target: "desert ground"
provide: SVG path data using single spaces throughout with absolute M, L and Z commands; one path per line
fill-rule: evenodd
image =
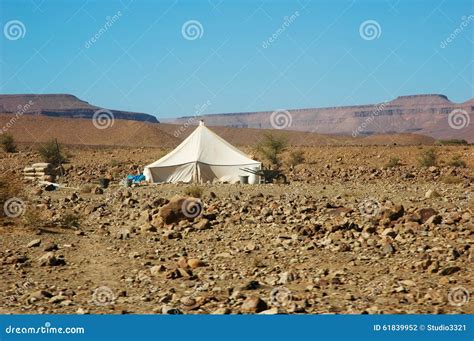
M 68 147 L 69 163 L 64 165 L 65 174 L 56 181 L 68 187 L 49 192 L 37 184 L 22 179 L 22 169 L 40 160 L 33 148 L 23 146 L 17 154 L 0 153 L 0 172 L 18 187 L 15 197 L 21 200 L 21 214 L 17 217 L 0 217 L 0 313 L 133 314 L 197 314 L 282 313 L 301 314 L 474 313 L 472 295 L 474 208 L 473 186 L 474 150 L 472 146 L 435 146 L 438 157 L 437 166 L 421 167 L 417 160 L 429 146 L 326 146 L 302 147 L 306 160 L 292 169 L 283 167 L 290 184 L 203 184 L 201 199 L 190 199 L 198 208 L 193 217 L 170 216 L 164 222 L 163 207 L 173 210 L 172 204 L 187 198 L 187 193 L 196 188 L 187 184 L 142 185 L 126 189 L 120 182 L 126 175 L 157 159 L 170 150 L 157 148 Z M 112 178 L 110 186 L 102 190 L 96 188 L 99 178 Z M 456 167 L 450 164 L 455 154 L 465 161 L 465 167 Z M 399 158 L 398 166 L 388 167 L 389 160 Z

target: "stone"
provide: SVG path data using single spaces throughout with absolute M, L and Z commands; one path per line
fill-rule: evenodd
M 441 270 L 439 274 L 443 276 L 447 276 L 455 273 L 461 270 L 462 269 L 458 266 L 449 266 L 451 267 L 446 267 Z
M 57 266 L 64 265 L 65 263 L 64 259 L 60 257 L 56 257 L 55 253 L 53 252 L 47 252 L 47 253 L 41 256 L 38 260 L 41 266 Z
M 258 313 L 260 312 L 268 309 L 266 302 L 261 299 L 260 298 L 255 296 L 252 296 L 247 298 L 244 302 L 241 307 L 242 312 L 249 313 Z
M 435 190 L 429 189 L 431 190 L 428 190 L 425 194 L 425 198 L 427 198 L 427 199 L 440 197 L 440 194 Z
M 426 220 L 425 224 L 431 225 L 429 224 L 439 225 L 442 221 L 442 217 L 439 215 L 434 215 L 432 216 Z
M 178 315 L 183 313 L 177 308 L 174 308 L 167 305 L 163 305 L 161 310 L 162 314 L 169 315 Z
M 43 250 L 44 251 L 54 251 L 58 250 L 58 248 L 57 244 L 53 243 L 54 242 L 50 242 L 46 244 L 45 243 Z
M 209 229 L 211 225 L 209 220 L 205 218 L 203 218 L 195 224 L 192 226 L 198 230 L 204 230 Z
M 206 265 L 204 262 L 199 259 L 196 258 L 192 258 L 192 259 L 187 260 L 187 265 L 193 269 L 200 267 L 202 267 Z
M 189 197 L 175 196 L 170 201 L 170 202 L 161 207 L 158 214 L 162 217 L 165 224 L 171 224 L 180 222 L 182 220 L 189 220 L 193 218 L 197 217 L 202 209 L 202 205 L 198 199 Z
M 129 239 L 131 231 L 128 229 L 120 229 L 117 234 L 117 238 L 122 240 Z
M 435 209 L 431 208 L 422 208 L 417 211 L 418 215 L 419 214 L 421 223 L 425 223 L 431 216 L 438 214 L 438 213 Z
M 36 247 L 40 246 L 41 242 L 41 239 L 35 239 L 31 241 L 27 244 L 28 249 L 29 248 Z
M 152 267 L 151 266 L 150 271 L 151 275 L 156 276 L 165 271 L 166 271 L 166 268 L 162 265 L 157 265 Z

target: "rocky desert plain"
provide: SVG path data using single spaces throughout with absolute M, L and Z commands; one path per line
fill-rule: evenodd
M 198 191 L 194 185 L 184 184 L 141 185 L 128 188 L 120 183 L 124 177 L 165 154 L 174 147 L 66 146 L 69 161 L 64 166 L 64 174 L 56 179 L 63 187 L 51 192 L 36 183 L 22 179 L 24 168 L 41 161 L 33 145 L 22 143 L 17 153 L 0 153 L 0 170 L 4 183 L 8 182 L 16 201 L 9 201 L 12 214 L 0 217 L 0 313 L 107 314 L 355 314 L 420 313 L 437 314 L 474 313 L 472 298 L 474 253 L 473 247 L 474 209 L 473 184 L 474 150 L 472 146 L 433 146 L 425 139 L 409 145 L 393 145 L 393 137 L 385 143 L 365 145 L 345 145 L 333 143 L 297 147 L 304 152 L 305 161 L 294 167 L 283 166 L 289 184 L 201 184 L 200 199 L 188 195 Z M 419 157 L 432 147 L 438 158 L 435 166 L 421 167 Z M 103 189 L 98 185 L 101 178 L 111 178 L 110 187 Z M 249 154 L 253 150 L 230 139 Z M 464 161 L 465 165 L 453 165 L 453 158 Z

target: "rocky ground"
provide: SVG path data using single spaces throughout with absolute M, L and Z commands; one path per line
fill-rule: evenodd
M 188 197 L 189 185 L 147 185 L 131 188 L 122 187 L 118 181 L 136 166 L 140 167 L 158 158 L 164 151 L 156 149 L 71 149 L 70 162 L 59 182 L 69 187 L 49 192 L 32 183 L 21 183 L 18 217 L 0 217 L 0 313 L 164 313 L 168 314 L 303 313 L 474 313 L 472 290 L 474 210 L 473 185 L 474 148 L 470 147 L 437 147 L 438 166 L 420 167 L 417 159 L 425 147 L 325 147 L 305 149 L 306 162 L 292 170 L 286 169 L 290 184 L 283 185 L 204 184 L 201 199 Z M 39 159 L 35 153 L 26 151 L 14 154 L 1 154 L 0 170 L 12 179 L 20 177 L 23 168 Z M 107 175 L 113 179 L 110 187 L 102 191 L 93 184 Z M 459 155 L 466 163 L 466 167 L 449 166 L 453 155 Z M 392 168 L 386 167 L 388 161 L 395 156 L 400 157 L 400 165 Z

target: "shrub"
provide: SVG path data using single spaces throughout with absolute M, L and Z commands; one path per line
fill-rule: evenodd
M 451 160 L 448 164 L 451 166 L 455 167 L 459 167 L 463 168 L 466 167 L 466 162 L 462 159 L 460 155 L 454 155 Z
M 257 146 L 257 150 L 273 165 L 278 167 L 281 165 L 280 154 L 286 150 L 288 142 L 284 137 L 280 136 L 276 136 L 270 133 L 265 134 L 263 139 Z
M 61 145 L 57 144 L 56 140 L 52 140 L 44 144 L 39 147 L 38 151 L 44 162 L 51 163 L 55 168 L 68 160 L 62 151 Z
M 14 139 L 12 135 L 8 134 L 5 134 L 0 136 L 0 143 L 2 146 L 2 148 L 5 152 L 10 153 L 14 153 L 17 151 L 17 147 Z
M 13 175 L 3 174 L 0 177 L 0 217 L 5 216 L 5 212 L 4 208 L 5 204 L 9 199 L 13 198 L 17 198 L 21 199 L 23 192 L 22 194 L 21 184 L 17 181 L 15 179 Z
M 387 168 L 391 168 L 395 167 L 400 166 L 400 159 L 397 157 L 393 157 L 387 162 L 386 167 Z
M 436 144 L 439 145 L 468 145 L 468 143 L 466 140 L 462 139 L 447 139 L 445 140 L 440 140 L 436 141 Z
M 203 189 L 201 187 L 197 186 L 191 186 L 187 188 L 186 187 L 185 194 L 188 196 L 196 198 L 201 198 L 203 193 Z
M 91 184 L 86 184 L 82 186 L 81 185 L 80 192 L 84 194 L 88 194 L 92 193 L 92 189 L 93 190 L 95 186 Z
M 78 214 L 71 211 L 66 211 L 62 216 L 60 222 L 62 226 L 63 227 L 70 228 L 74 228 L 76 229 L 80 227 L 80 224 L 82 217 Z
M 421 166 L 426 167 L 435 166 L 437 162 L 437 158 L 436 151 L 432 148 L 431 148 L 422 152 L 421 156 L 420 157 L 419 162 Z
M 288 164 L 293 167 L 305 162 L 304 152 L 302 150 L 295 150 L 290 152 L 289 157 Z

